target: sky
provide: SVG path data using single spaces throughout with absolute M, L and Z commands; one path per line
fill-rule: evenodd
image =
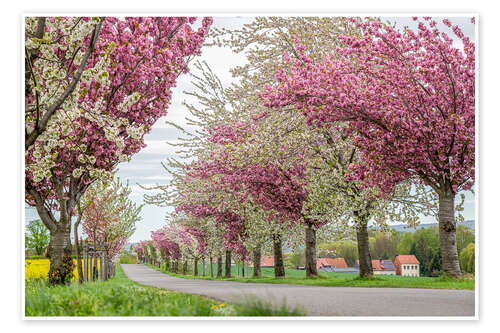
M 182 91 L 192 91 L 191 78 L 188 74 L 178 78 L 177 86 L 173 89 L 172 100 L 167 116 L 159 119 L 153 127 L 150 133 L 145 136 L 146 147 L 138 153 L 131 157 L 131 161 L 119 164 L 117 175 L 123 181 L 127 181 L 132 189 L 131 199 L 139 204 L 143 203 L 143 195 L 147 192 L 136 184 L 148 185 L 163 184 L 168 183 L 170 178 L 161 164 L 167 157 L 176 157 L 176 148 L 168 145 L 167 142 L 175 143 L 180 135 L 180 131 L 164 122 L 168 120 L 184 127 L 186 123 L 185 118 L 188 114 L 187 108 L 182 105 L 183 101 L 190 103 L 194 102 L 190 96 L 185 95 Z M 195 60 L 206 61 L 225 87 L 234 81 L 228 69 L 247 62 L 243 54 L 234 54 L 229 48 L 211 47 L 203 46 L 201 55 Z M 136 231 L 129 242 L 136 242 L 146 239 L 150 239 L 150 233 L 164 225 L 166 213 L 173 209 L 151 205 L 145 205 L 142 210 L 142 220 L 136 224 Z M 251 22 L 253 17 L 214 17 L 214 26 L 220 28 L 240 28 L 243 24 Z M 453 25 L 457 24 L 471 40 L 475 40 L 474 31 L 474 25 L 470 23 L 470 18 L 460 17 L 449 18 Z M 466 220 L 474 220 L 475 214 L 474 195 L 468 192 L 466 196 L 463 215 Z M 387 19 L 396 23 L 397 27 L 407 26 L 416 30 L 416 23 L 409 17 L 387 17 Z M 25 220 L 29 221 L 38 218 L 35 208 L 25 208 Z M 422 217 L 421 223 L 427 223 L 436 222 L 434 217 Z M 452 32 L 446 27 L 440 22 L 437 27 L 446 32 Z M 457 47 L 461 47 L 461 42 L 455 38 Z M 195 70 L 191 67 L 192 72 L 196 74 Z M 435 17 L 439 23 L 440 18 Z

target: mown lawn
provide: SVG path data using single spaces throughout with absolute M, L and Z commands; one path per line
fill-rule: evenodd
M 146 286 L 140 285 L 128 279 L 119 265 L 117 265 L 116 276 L 107 281 L 88 282 L 82 285 L 75 283 L 65 286 L 48 287 L 44 279 L 30 279 L 25 282 L 25 313 L 26 317 L 37 316 L 280 316 L 303 315 L 303 311 L 295 310 L 290 310 L 286 307 L 277 309 L 268 304 L 255 300 L 251 300 L 245 304 L 232 304 L 222 303 L 208 298 Z
M 414 277 L 392 276 L 383 276 L 379 275 L 373 278 L 359 278 L 358 274 L 347 273 L 325 272 L 320 273 L 318 278 L 306 279 L 304 270 L 285 269 L 286 278 L 274 278 L 274 272 L 273 268 L 262 268 L 262 277 L 258 278 L 252 278 L 253 268 L 249 268 L 249 277 L 241 277 L 241 269 L 239 276 L 236 276 L 237 268 L 233 265 L 231 270 L 232 278 L 210 278 L 210 268 L 206 269 L 206 277 L 201 276 L 202 271 L 200 266 L 199 276 L 177 274 L 169 272 L 164 269 L 148 265 L 155 269 L 174 276 L 184 278 L 207 279 L 233 281 L 253 283 L 276 283 L 341 287 L 380 287 L 403 288 L 451 289 L 459 289 L 474 290 L 475 286 L 475 280 L 463 278 L 457 279 L 446 277 Z M 216 265 L 214 265 L 214 274 L 216 274 Z

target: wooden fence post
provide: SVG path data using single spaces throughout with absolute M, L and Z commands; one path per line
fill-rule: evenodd
M 103 279 L 105 282 L 108 278 L 108 265 L 107 254 L 105 251 L 103 254 Z
M 93 280 L 97 280 L 98 278 L 98 255 L 96 251 L 94 249 L 93 260 Z M 94 246 L 95 248 L 95 245 Z
M 88 245 L 87 243 L 87 247 L 86 262 L 86 273 L 85 273 L 87 281 L 91 280 L 90 279 L 90 275 L 89 262 L 90 256 L 88 250 Z
M 99 262 L 100 270 L 99 268 L 100 278 L 102 280 L 104 280 L 104 271 L 103 267 L 104 265 L 103 266 L 104 263 L 102 250 L 99 254 Z
M 98 265 L 97 258 L 97 253 L 95 249 L 95 243 L 92 245 L 94 246 L 92 258 L 92 279 L 93 281 L 97 280 L 98 277 L 97 272 L 98 272 L 97 265 Z
M 103 271 L 104 281 L 108 280 L 109 277 L 108 272 L 109 268 L 108 259 L 108 244 L 106 243 L 104 244 L 103 245 L 103 268 L 102 266 Z
M 86 264 L 87 260 L 87 244 L 82 241 L 83 247 L 83 280 L 86 281 L 87 281 L 87 268 Z

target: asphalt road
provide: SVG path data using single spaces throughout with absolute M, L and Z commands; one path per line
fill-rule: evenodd
M 292 308 L 297 306 L 306 312 L 308 316 L 452 316 L 474 316 L 474 308 L 475 302 L 474 291 L 468 290 L 447 290 L 425 289 L 395 288 L 328 287 L 278 284 L 250 283 L 176 278 L 160 272 L 141 264 L 121 264 L 123 269 L 128 278 L 141 284 L 160 288 L 205 296 L 222 301 L 237 303 L 243 301 L 248 297 L 260 297 L 278 306 L 285 302 Z

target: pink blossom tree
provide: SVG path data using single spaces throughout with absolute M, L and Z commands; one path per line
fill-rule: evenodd
M 188 177 L 210 179 L 208 192 L 224 192 L 234 195 L 236 204 L 249 201 L 267 212 L 267 219 L 276 223 L 292 225 L 298 223 L 303 223 L 306 227 L 306 272 L 308 277 L 317 275 L 315 250 L 316 246 L 316 229 L 326 222 L 312 219 L 303 208 L 308 195 L 307 183 L 305 179 L 305 166 L 300 163 L 292 166 L 284 167 L 284 161 L 269 162 L 265 165 L 248 162 L 237 155 L 233 156 L 226 151 L 222 151 L 219 156 L 212 154 L 211 159 L 195 163 L 189 167 Z M 228 126 L 215 129 L 213 136 L 209 140 L 230 148 L 230 144 L 243 142 L 248 129 L 239 134 Z M 231 217 L 240 216 L 234 213 L 223 212 L 216 219 L 224 220 L 227 227 L 237 230 L 245 230 L 245 220 Z M 272 237 L 277 258 L 276 262 L 282 261 L 281 254 L 281 238 L 277 234 Z M 275 265 L 275 274 L 279 277 L 284 276 L 284 268 L 279 265 Z M 225 234 L 225 243 L 231 243 L 231 234 L 236 236 L 237 232 Z M 236 128 L 241 127 L 241 125 L 235 124 Z
M 175 267 L 175 272 L 177 272 L 178 262 L 179 260 L 183 260 L 183 274 L 186 274 L 188 261 L 192 260 L 194 267 L 193 272 L 195 276 L 198 275 L 198 261 L 206 254 L 206 234 L 200 229 L 187 226 L 181 223 L 182 220 L 175 220 L 170 222 L 170 224 L 156 231 L 152 232 L 151 237 L 155 246 L 165 263 L 169 263 L 170 268 Z
M 176 212 L 183 212 L 198 219 L 212 218 L 219 228 L 222 228 L 222 241 L 220 245 L 225 251 L 226 273 L 226 277 L 231 277 L 231 255 L 233 251 L 241 256 L 245 258 L 248 254 L 243 242 L 246 237 L 245 226 L 245 220 L 233 210 L 224 210 L 212 204 L 199 202 L 185 202 L 176 207 Z
M 134 248 L 137 254 L 139 260 L 142 261 L 144 260 L 145 252 L 145 247 L 148 241 L 144 240 L 134 245 Z
M 187 63 L 193 56 L 198 54 L 211 24 L 212 18 L 204 18 L 201 26 L 196 32 L 192 27 L 196 17 L 127 17 L 123 19 L 107 16 L 104 20 L 82 19 L 93 23 L 96 28 L 86 26 L 81 33 L 82 47 L 68 53 L 67 49 L 78 39 L 71 33 L 73 24 L 68 23 L 54 30 L 49 23 L 44 26 L 45 33 L 30 36 L 26 42 L 31 51 L 41 55 L 37 61 L 26 60 L 30 63 L 30 87 L 27 91 L 27 108 L 34 111 L 27 116 L 26 122 L 28 136 L 36 130 L 45 115 L 49 115 L 44 130 L 40 130 L 32 144 L 26 147 L 25 161 L 26 165 L 25 182 L 27 203 L 36 207 L 39 215 L 51 234 L 49 249 L 51 264 L 49 275 L 51 283 L 62 283 L 71 272 L 70 258 L 71 244 L 70 240 L 71 220 L 76 205 L 87 188 L 96 179 L 106 177 L 119 162 L 128 160 L 131 156 L 145 146 L 143 138 L 157 119 L 165 115 L 171 99 L 171 88 L 175 86 L 177 77 L 188 70 Z M 66 18 L 49 18 L 48 22 L 56 25 Z M 65 64 L 56 68 L 51 67 L 53 61 Z M 33 24 L 28 20 L 26 30 L 31 29 Z M 83 70 L 77 69 L 75 74 L 76 63 L 82 65 Z M 61 104 L 57 100 L 60 96 L 66 96 Z M 81 77 L 73 84 L 71 77 Z M 85 50 L 92 50 L 89 55 L 81 53 Z M 73 87 L 66 95 L 65 87 Z
M 446 18 L 443 22 L 463 44 L 463 48 L 454 47 L 453 38 L 437 29 L 437 22 L 426 16 L 418 25 L 418 31 L 407 30 L 401 32 L 378 21 L 352 19 L 362 31 L 362 37 L 339 36 L 344 45 L 336 49 L 336 55 L 325 55 L 322 60 L 313 61 L 300 43 L 295 44 L 301 57 L 292 63 L 289 71 L 277 70 L 278 86 L 274 89 L 266 85 L 262 96 L 267 106 L 274 107 L 293 105 L 305 115 L 311 126 L 334 125 L 343 122 L 349 124 L 344 134 L 352 137 L 361 154 L 362 164 L 352 164 L 347 179 L 362 180 L 365 186 L 378 186 L 384 194 L 391 193 L 397 184 L 413 177 L 431 187 L 439 197 L 439 229 L 443 269 L 446 274 L 457 277 L 461 276 L 456 246 L 456 227 L 454 207 L 455 196 L 459 191 L 471 189 L 474 183 L 475 137 L 475 44 Z
M 165 259 L 166 262 L 168 262 L 171 269 L 175 267 L 175 271 L 177 274 L 177 261 L 181 259 L 181 252 L 178 244 L 171 236 L 166 228 L 162 228 L 158 230 L 151 233 L 151 237 L 154 245 L 157 249 L 161 257 Z
M 110 262 L 117 262 L 119 254 L 135 230 L 135 224 L 142 219 L 140 216 L 142 205 L 135 204 L 130 198 L 131 190 L 128 184 L 121 183 L 119 179 L 115 179 L 111 184 L 98 181 L 92 184 L 81 199 L 80 207 L 84 207 L 77 217 L 83 221 L 82 227 L 89 241 L 95 245 L 105 245 L 105 249 L 107 257 Z M 82 272 L 81 262 L 77 260 L 79 275 L 81 276 Z M 77 229 L 78 225 L 75 224 L 75 245 L 77 245 Z

